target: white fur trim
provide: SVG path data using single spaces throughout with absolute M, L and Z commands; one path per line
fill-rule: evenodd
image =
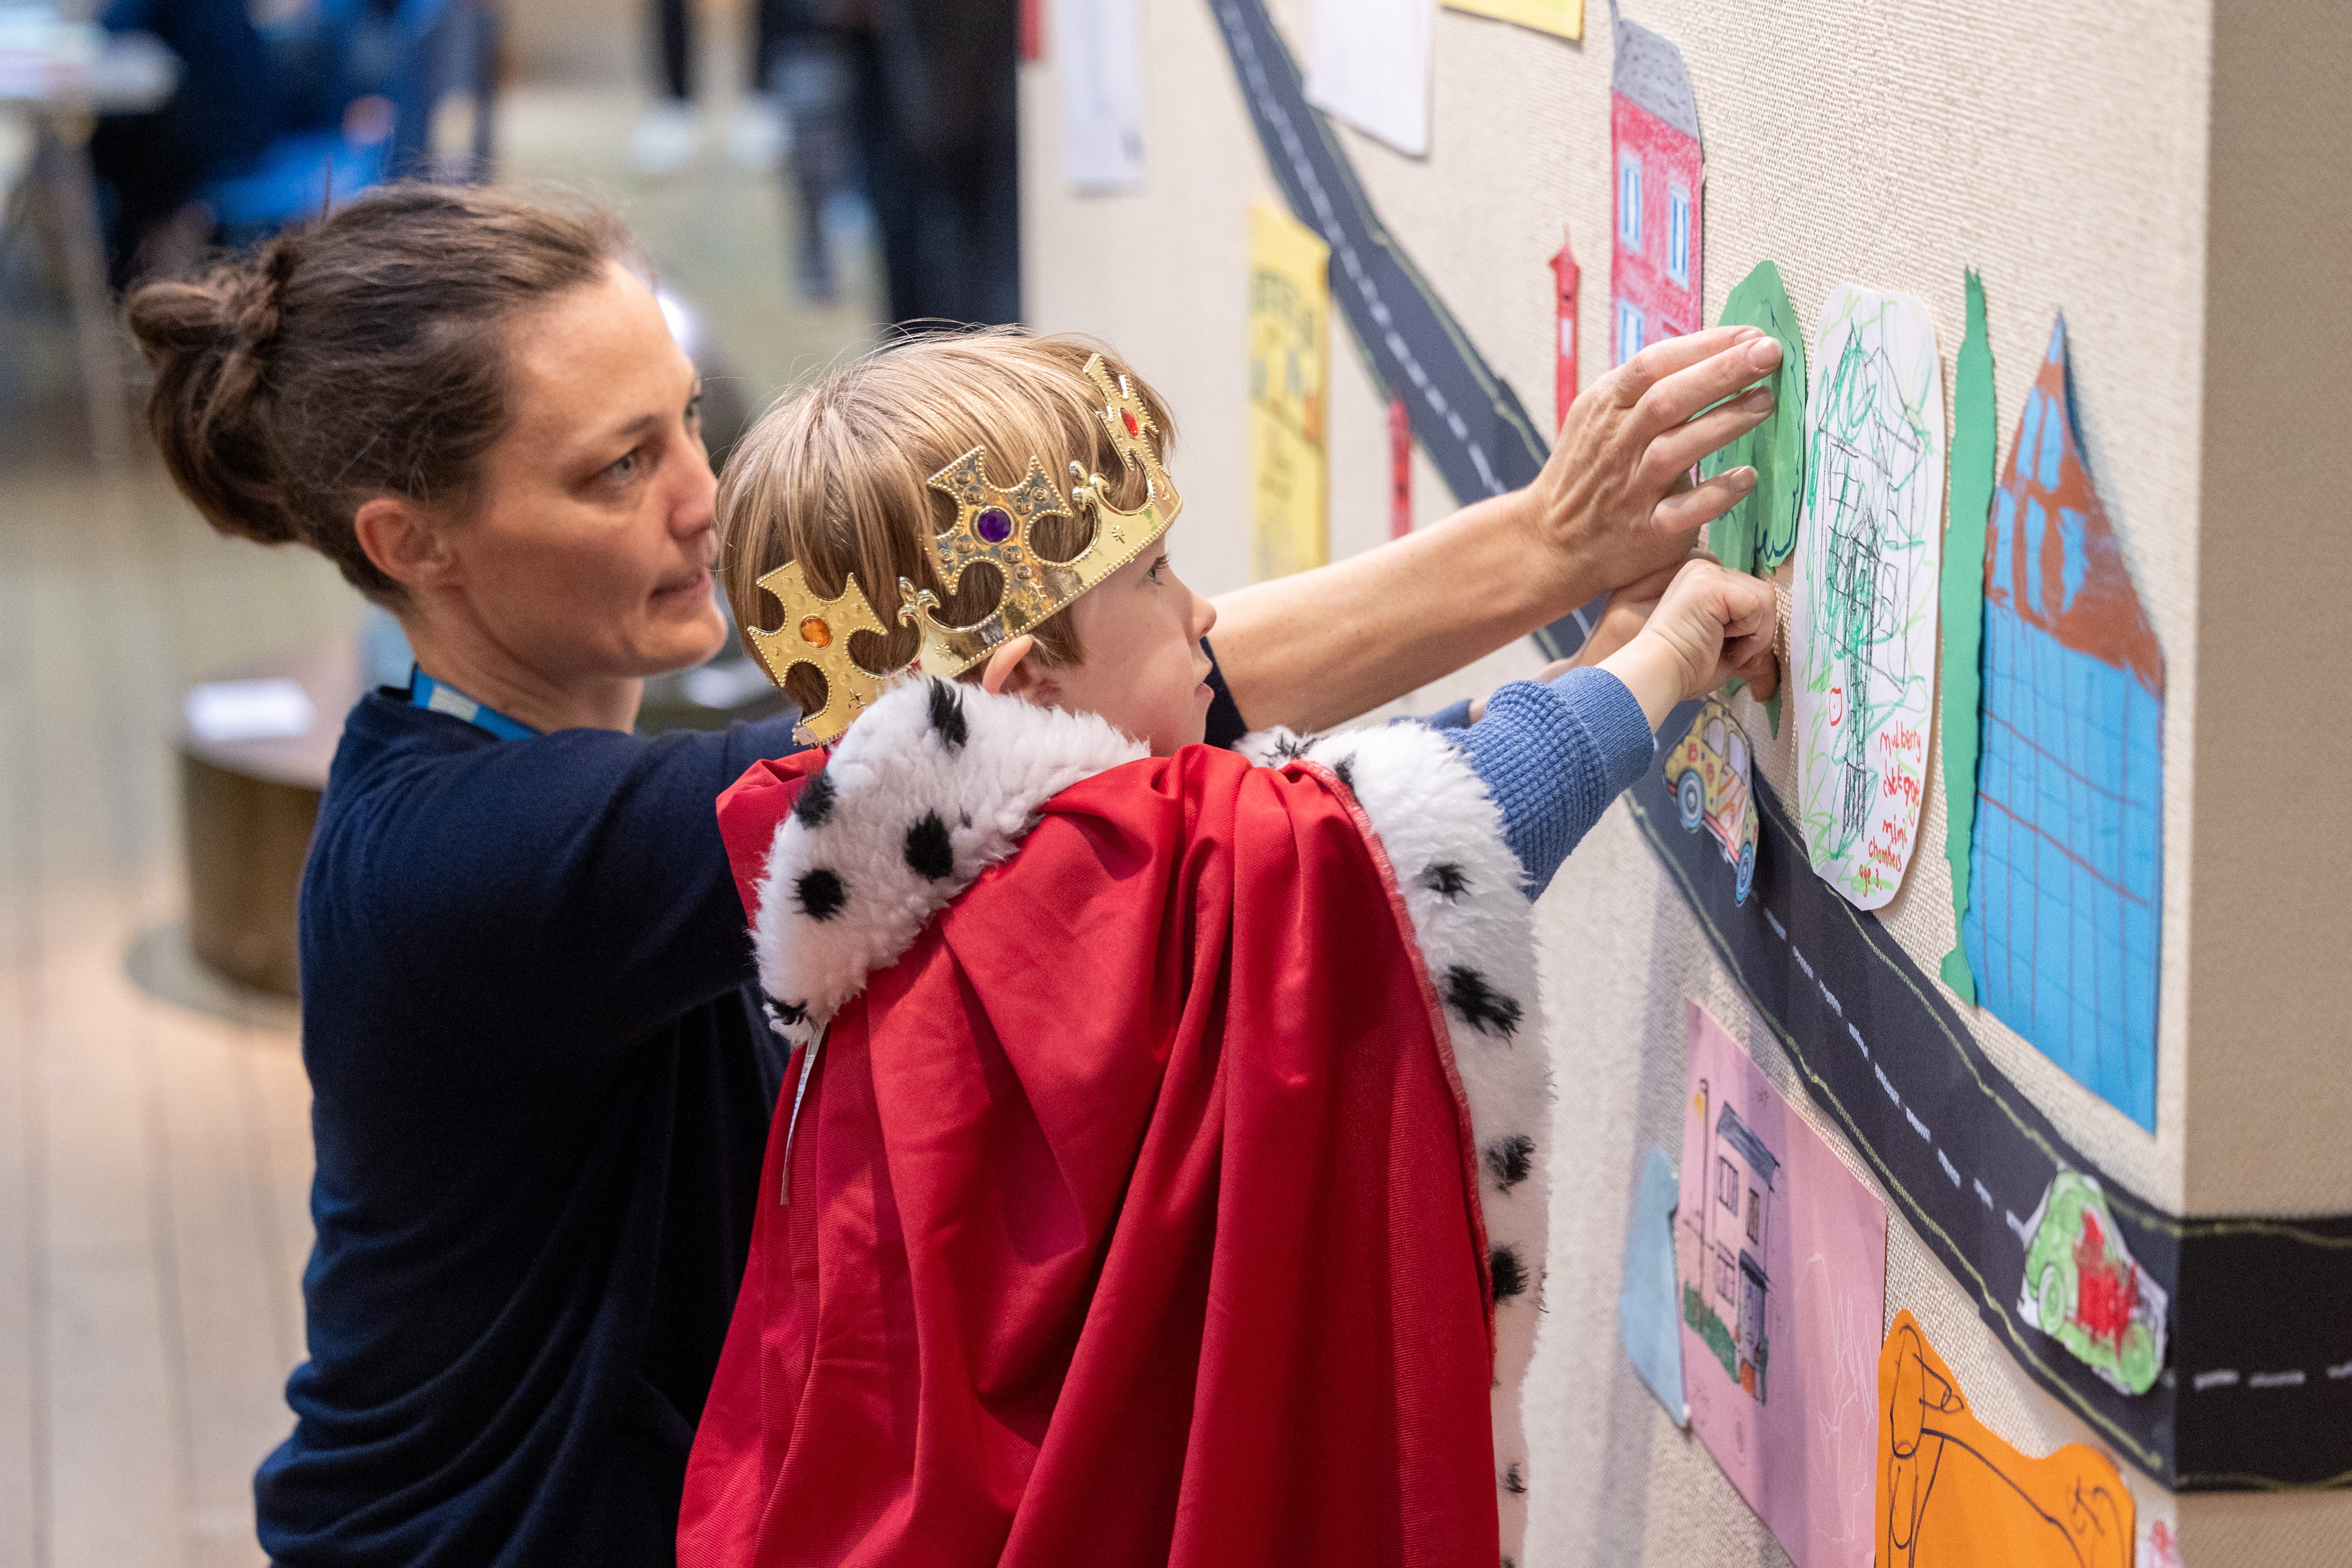
M 1505 840 L 1500 814 L 1467 758 L 1441 732 L 1409 721 L 1306 740 L 1279 730 L 1245 737 L 1239 749 L 1266 766 L 1299 758 L 1326 767 L 1355 794 L 1390 863 L 1443 1011 L 1479 1156 L 1478 1189 L 1496 1283 L 1496 1454 L 1504 1554 L 1516 1560 L 1525 1531 L 1527 1455 L 1519 1399 L 1538 1317 L 1548 1230 L 1549 1075 L 1534 956 L 1532 910 L 1524 892 L 1524 870 Z M 1523 1289 L 1504 1295 L 1514 1263 Z
M 889 967 L 917 939 L 927 923 L 987 868 L 1013 855 L 1047 802 L 1076 782 L 1146 755 L 1146 749 L 1096 716 L 1072 714 L 963 685 L 920 679 L 890 689 L 852 726 L 776 833 L 758 889 L 752 931 L 760 977 L 775 1026 L 795 1044 L 811 1042 L 876 971 Z M 950 856 L 942 877 L 917 868 L 909 835 L 931 818 L 943 828 Z M 838 887 L 839 906 L 820 919 L 804 900 L 810 877 L 828 874 Z M 830 804 L 819 813 L 809 791 L 827 791 Z

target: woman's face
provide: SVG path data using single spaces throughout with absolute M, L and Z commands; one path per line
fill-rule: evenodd
M 569 291 L 510 328 L 509 371 L 514 424 L 487 456 L 480 502 L 465 525 L 447 535 L 475 616 L 504 653 L 558 688 L 583 679 L 639 678 L 702 663 L 723 645 L 727 629 L 713 597 L 715 482 L 698 425 L 698 380 L 647 286 L 615 264 L 602 279 Z

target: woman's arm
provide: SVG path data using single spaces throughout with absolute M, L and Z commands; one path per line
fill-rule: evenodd
M 1687 489 L 1690 466 L 1762 421 L 1773 406 L 1768 388 L 1733 396 L 1779 364 L 1780 345 L 1752 329 L 1719 328 L 1660 342 L 1600 379 L 1573 406 L 1543 473 L 1527 489 L 1476 502 L 1439 524 L 1332 566 L 1241 589 L 1219 599 L 1214 653 L 1239 708 L 1252 727 L 1326 728 L 1407 692 L 1688 554 L 1690 534 L 1753 489 L 1754 470 L 1743 467 Z

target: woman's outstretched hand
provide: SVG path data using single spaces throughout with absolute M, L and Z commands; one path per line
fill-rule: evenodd
M 1542 551 L 1592 593 L 1614 591 L 1676 564 L 1690 553 L 1692 532 L 1752 492 L 1757 477 L 1752 468 L 1737 468 L 1693 487 L 1687 472 L 1697 461 L 1761 423 L 1774 410 L 1773 392 L 1756 384 L 1780 367 L 1780 344 L 1752 327 L 1721 327 L 1662 341 L 1602 376 L 1573 403 L 1549 458 L 1527 494 Z

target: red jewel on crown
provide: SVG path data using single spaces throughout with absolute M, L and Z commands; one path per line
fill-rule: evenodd
M 1129 437 L 1139 438 L 1140 431 L 1139 423 L 1132 410 L 1120 409 L 1119 414 Z

